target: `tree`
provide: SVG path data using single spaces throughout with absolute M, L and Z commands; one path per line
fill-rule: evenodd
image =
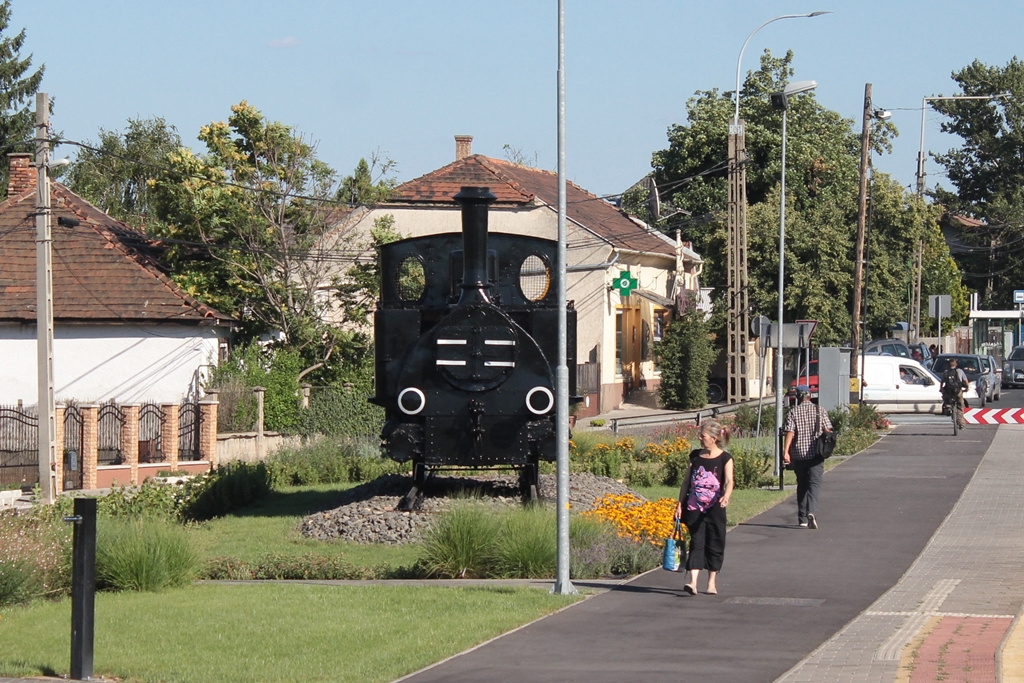
M 970 100 L 933 100 L 930 105 L 949 118 L 942 125 L 942 130 L 960 136 L 964 141 L 961 147 L 935 156 L 937 162 L 945 167 L 947 177 L 956 189 L 955 193 L 939 188 L 933 194 L 952 213 L 981 220 L 983 225 L 962 231 L 955 257 L 963 271 L 967 286 L 982 293 L 982 304 L 995 308 L 1009 308 L 1012 303 L 1012 292 L 1024 283 L 1024 261 L 1020 257 L 1024 244 L 1024 109 L 1020 104 L 1024 99 L 1024 63 L 1015 57 L 1003 67 L 988 66 L 976 60 L 952 76 L 962 93 L 969 96 L 987 96 L 1008 93 L 1006 98 Z
M 659 400 L 664 407 L 676 410 L 685 410 L 703 407 L 707 402 L 708 380 L 709 371 L 716 355 L 711 337 L 710 328 L 704 319 L 704 313 L 694 309 L 673 321 L 666 329 L 662 341 L 656 343 L 661 379 L 659 387 Z
M 0 183 L 5 194 L 9 175 L 8 154 L 14 152 L 24 152 L 33 149 L 30 141 L 35 137 L 33 96 L 37 93 L 42 80 L 45 65 L 28 74 L 32 63 L 32 54 L 22 59 L 20 55 L 26 36 L 24 28 L 15 36 L 6 35 L 12 13 L 10 0 L 4 0 L 0 6 L 0 158 L 5 159 L 0 171 Z
M 227 122 L 214 122 L 202 128 L 199 137 L 209 151 L 202 157 L 183 147 L 168 155 L 169 169 L 153 182 L 153 203 L 161 223 L 160 234 L 168 243 L 167 259 L 176 282 L 196 297 L 241 319 L 243 339 L 270 333 L 281 344 L 299 352 L 308 365 L 302 374 L 316 370 L 330 373 L 349 363 L 361 363 L 371 350 L 364 331 L 329 326 L 323 315 L 331 300 L 328 284 L 350 237 L 333 229 L 340 216 L 335 173 L 315 156 L 315 148 L 285 124 L 267 121 L 257 109 L 244 102 L 234 106 Z
M 855 229 L 858 209 L 860 132 L 853 129 L 854 122 L 824 108 L 809 93 L 790 99 L 787 115 L 787 179 L 785 320 L 817 319 L 815 342 L 820 345 L 840 344 L 850 339 Z M 668 233 L 679 229 L 706 261 L 702 284 L 716 288 L 715 330 L 725 328 L 727 273 L 728 129 L 735 110 L 730 92 L 698 91 L 687 104 L 687 123 L 669 128 L 669 148 L 653 153 L 652 166 L 666 218 L 655 225 Z M 742 91 L 741 116 L 746 123 L 748 224 L 748 295 L 753 310 L 770 315 L 777 310 L 778 286 L 781 154 L 781 114 L 770 107 L 769 94 L 782 90 L 793 73 L 793 53 L 776 59 L 766 50 L 759 70 L 748 75 Z M 872 243 L 876 245 L 870 274 L 878 284 L 903 279 L 917 241 L 928 232 L 925 213 L 900 187 L 883 177 L 877 179 Z M 897 306 L 890 289 L 879 293 L 877 307 L 871 313 L 871 331 L 882 335 L 907 316 L 907 309 Z M 896 130 L 891 122 L 872 122 L 872 152 L 889 152 Z M 629 210 L 643 211 L 643 190 L 636 190 Z
M 386 200 L 396 185 L 396 180 L 388 175 L 394 171 L 396 166 L 394 161 L 375 153 L 367 163 L 366 159 L 360 159 L 352 175 L 343 179 L 340 189 L 337 194 L 337 200 L 350 206 L 371 205 L 379 203 Z
M 146 119 L 129 119 L 127 128 L 123 134 L 116 131 L 99 130 L 99 143 L 91 143 L 79 151 L 67 175 L 67 185 L 74 192 L 85 198 L 109 215 L 142 231 L 154 221 L 150 184 L 165 168 L 169 155 L 181 148 L 181 140 L 175 128 L 161 118 Z

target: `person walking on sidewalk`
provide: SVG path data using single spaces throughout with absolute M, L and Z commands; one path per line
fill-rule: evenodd
M 815 441 L 817 436 L 824 431 L 832 431 L 833 427 L 826 410 L 811 402 L 808 386 L 800 385 L 796 390 L 798 405 L 788 413 L 784 427 L 785 437 L 783 452 L 783 463 L 791 466 L 796 477 L 797 488 L 798 524 L 801 528 L 818 529 L 817 517 L 819 506 L 819 499 L 824 469 L 824 458 L 817 453 Z
M 690 533 L 690 547 L 685 569 L 689 572 L 689 582 L 683 587 L 686 593 L 695 596 L 700 569 L 708 572 L 707 594 L 717 594 L 717 576 L 723 564 L 726 535 L 726 511 L 734 486 L 734 465 L 732 455 L 724 450 L 729 441 L 729 432 L 716 420 L 707 420 L 701 424 L 698 435 L 702 448 L 690 452 L 690 465 L 681 490 L 674 517 L 683 521 Z

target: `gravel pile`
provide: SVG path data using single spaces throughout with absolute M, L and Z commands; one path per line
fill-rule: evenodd
M 300 530 L 304 536 L 320 540 L 340 539 L 361 543 L 399 544 L 416 539 L 430 523 L 434 514 L 446 510 L 456 499 L 469 497 L 478 498 L 484 503 L 499 508 L 521 505 L 517 476 L 434 477 L 429 482 L 420 511 L 403 512 L 393 509 L 412 486 L 412 477 L 399 475 L 386 475 L 344 492 L 339 498 L 339 507 L 309 516 L 303 520 Z M 616 480 L 587 473 L 570 475 L 570 506 L 575 511 L 590 510 L 597 499 L 609 494 L 635 493 Z M 557 494 L 556 475 L 540 475 L 540 488 L 546 504 L 553 505 Z

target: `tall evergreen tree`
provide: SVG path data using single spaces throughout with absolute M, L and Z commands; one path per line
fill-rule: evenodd
M 8 32 L 11 15 L 11 0 L 4 0 L 0 5 L 0 161 L 0 192 L 6 193 L 9 174 L 8 154 L 15 152 L 26 152 L 34 150 L 30 141 L 34 138 L 34 96 L 40 87 L 45 67 L 41 66 L 33 72 L 29 73 L 32 63 L 32 55 L 22 58 L 20 54 L 24 44 L 26 34 L 24 29 L 12 37 Z

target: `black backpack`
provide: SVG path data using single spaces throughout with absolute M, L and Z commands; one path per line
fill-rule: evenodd
M 963 388 L 962 381 L 956 368 L 948 368 L 943 375 L 943 393 L 949 397 L 954 397 L 960 393 Z

